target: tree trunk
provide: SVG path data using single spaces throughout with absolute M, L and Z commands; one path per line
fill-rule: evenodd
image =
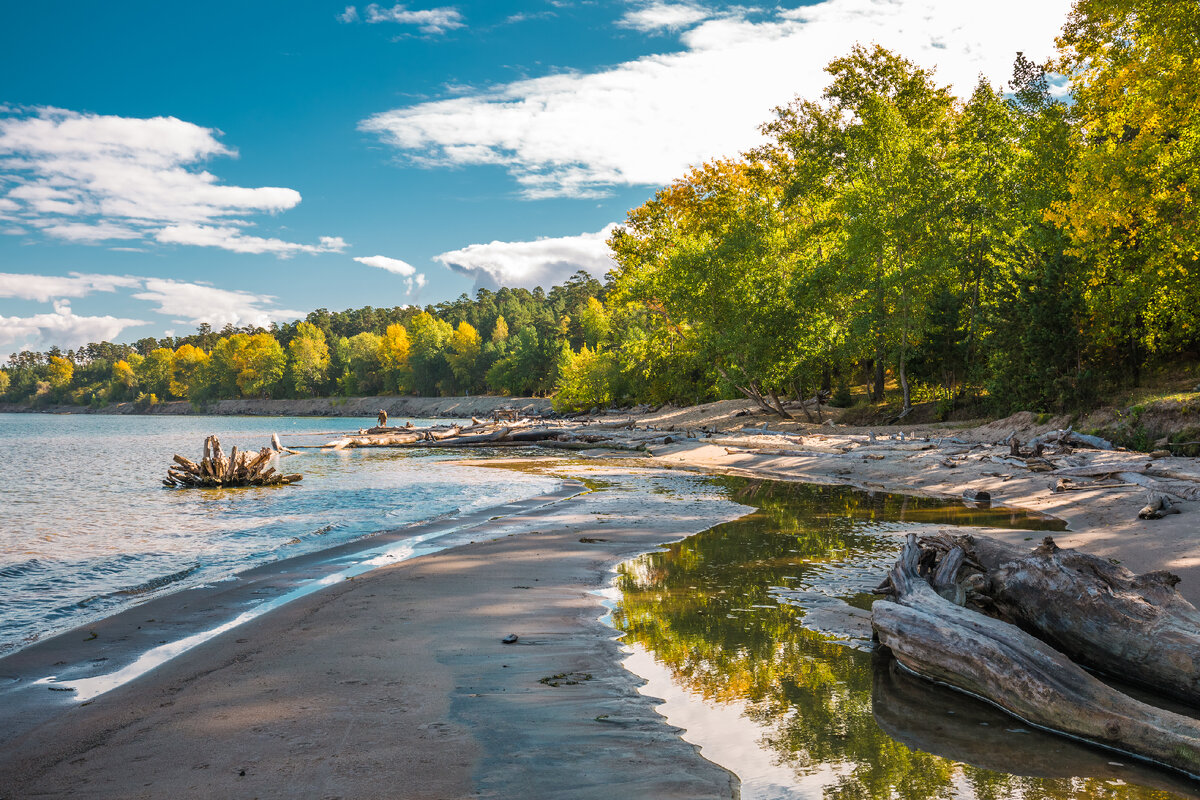
M 917 674 L 987 700 L 1028 723 L 1167 766 L 1194 776 L 1200 775 L 1200 722 L 1138 701 L 1102 683 L 1058 651 L 1011 624 L 977 613 L 944 598 L 920 573 L 922 551 L 911 533 L 896 566 L 888 573 L 894 600 L 877 600 L 872 609 L 872 626 L 880 642 L 891 650 L 900 665 Z M 934 578 L 936 583 L 949 577 L 939 571 Z M 948 593 L 952 588 L 941 582 L 941 590 Z
M 911 404 L 910 389 L 906 373 L 906 353 L 902 349 L 899 359 L 899 365 L 898 375 L 903 397 L 903 405 L 900 417 L 907 415 L 911 409 Z
M 1104 559 L 1071 549 L 1060 549 L 1049 536 L 1030 553 L 985 537 L 969 535 L 954 538 L 953 543 L 987 571 L 972 580 L 982 605 L 989 613 L 1032 632 L 1083 665 L 1167 694 L 1200 706 L 1200 612 L 1175 590 L 1180 578 L 1166 571 L 1137 575 Z M 938 549 L 949 546 L 945 539 Z

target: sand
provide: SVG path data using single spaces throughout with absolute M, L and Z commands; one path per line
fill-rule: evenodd
M 879 459 L 771 454 L 779 439 L 746 435 L 736 447 L 695 438 L 651 448 L 649 456 L 595 469 L 614 484 L 608 491 L 579 495 L 483 521 L 451 549 L 372 572 L 286 606 L 231 632 L 82 707 L 62 700 L 30 707 L 0 729 L 0 797 L 381 797 L 698 798 L 738 796 L 737 776 L 707 761 L 654 711 L 654 701 L 638 693 L 639 680 L 620 666 L 620 644 L 598 618 L 603 611 L 596 591 L 606 586 L 619 561 L 737 516 L 747 510 L 725 500 L 698 496 L 680 476 L 672 494 L 654 490 L 647 475 L 688 471 L 727 473 L 953 497 L 969 488 L 990 490 L 998 502 L 1062 517 L 1071 527 L 1055 541 L 1114 559 L 1137 572 L 1166 568 L 1183 576 L 1179 590 L 1194 603 L 1200 602 L 1200 554 L 1193 542 L 1196 503 L 1183 503 L 1183 514 L 1152 522 L 1136 520 L 1144 489 L 1107 489 L 1053 494 L 1048 475 L 982 461 L 947 468 L 928 451 L 881 448 Z M 86 650 L 77 631 L 17 654 L 27 661 L 61 656 L 79 661 Z M 1034 545 L 1028 532 L 995 530 L 995 534 L 1015 544 Z M 1144 464 L 1145 455 L 1118 453 L 1111 457 Z M 1181 468 L 1196 469 L 1195 459 L 1168 459 Z M 25 664 L 25 678 L 51 666 Z M 829 447 L 846 431 L 829 430 Z M 510 632 L 520 636 L 514 645 L 500 642 Z M 821 446 L 810 429 L 806 444 Z

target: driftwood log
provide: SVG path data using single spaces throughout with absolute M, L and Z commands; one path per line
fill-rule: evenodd
M 1106 685 L 1057 650 L 1014 625 L 969 609 L 946 598 L 964 595 L 964 585 L 955 582 L 956 573 L 968 557 L 958 546 L 946 552 L 934 571 L 922 570 L 923 551 L 911 533 L 888 579 L 891 599 L 876 601 L 872 611 L 872 625 L 878 640 L 892 652 L 899 664 L 913 673 L 988 701 L 1029 724 L 1074 737 L 1196 776 L 1200 776 L 1200 721 L 1140 702 Z
M 239 452 L 235 445 L 226 457 L 218 438 L 214 435 L 205 438 L 202 457 L 199 463 L 177 454 L 173 458 L 173 464 L 168 468 L 167 478 L 162 481 L 164 486 L 174 488 L 206 488 L 286 485 L 302 480 L 301 474 L 282 474 L 268 464 L 277 452 L 268 446 L 253 454 L 247 451 Z
M 927 569 L 942 570 L 950 553 L 957 549 L 964 555 L 955 579 L 969 589 L 972 605 L 999 619 L 1020 626 L 1087 667 L 1200 706 L 1200 612 L 1175 590 L 1180 578 L 1164 570 L 1138 575 L 1110 561 L 1071 549 L 1060 549 L 1049 536 L 1031 553 L 985 536 L 927 537 L 922 540 L 922 562 Z

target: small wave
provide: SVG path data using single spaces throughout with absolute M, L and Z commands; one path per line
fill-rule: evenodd
M 29 560 L 0 567 L 0 580 L 7 581 L 20 578 L 40 572 L 46 572 L 51 568 L 40 559 L 34 558 Z
M 200 569 L 200 564 L 194 564 L 177 572 L 151 579 L 135 586 L 116 590 L 113 595 L 133 596 L 140 595 L 155 591 L 176 582 L 182 581 Z

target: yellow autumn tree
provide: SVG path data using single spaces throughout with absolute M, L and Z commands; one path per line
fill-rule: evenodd
M 411 373 L 410 360 L 411 345 L 407 331 L 403 325 L 398 323 L 387 326 L 380 345 L 380 359 L 383 383 L 385 392 L 402 393 L 407 389 Z

